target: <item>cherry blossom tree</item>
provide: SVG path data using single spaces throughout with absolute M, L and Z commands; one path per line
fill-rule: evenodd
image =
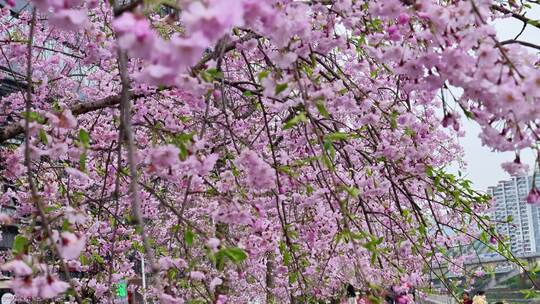
M 514 175 L 527 169 L 519 160 L 519 151 L 536 147 L 539 142 L 540 61 L 534 50 L 540 47 L 518 38 L 500 42 L 491 23 L 498 18 L 517 18 L 526 27 L 540 28 L 539 22 L 527 18 L 524 12 L 538 1 L 445 0 L 311 0 L 195 0 L 161 1 L 31 0 L 21 12 L 7 6 L 1 10 L 0 58 L 3 77 L 17 85 L 2 97 L 0 117 L 1 168 L 5 190 L 0 199 L 3 205 L 15 204 L 16 214 L 0 216 L 2 223 L 16 222 L 20 228 L 12 249 L 4 258 L 2 270 L 13 273 L 11 285 L 19 298 L 41 300 L 60 298 L 80 303 L 113 303 L 116 285 L 121 280 L 141 278 L 139 260 L 143 257 L 147 264 L 147 287 L 131 285 L 149 301 L 165 303 L 246 303 L 252 299 L 265 303 L 313 303 L 339 296 L 348 282 L 381 296 L 383 289 L 428 291 L 434 268 L 446 267 L 456 273 L 468 274 L 464 262 L 472 256 L 448 254 L 454 248 L 478 241 L 524 268 L 528 267 L 513 256 L 489 219 L 490 197 L 472 189 L 470 182 L 446 172 L 445 167 L 460 160 L 461 116 L 476 121 L 482 128 L 481 141 L 495 151 L 516 151 L 517 159 L 502 166 Z M 533 189 L 527 200 L 532 204 L 540 203 L 539 190 Z M 453 283 L 440 275 L 439 279 L 451 290 Z

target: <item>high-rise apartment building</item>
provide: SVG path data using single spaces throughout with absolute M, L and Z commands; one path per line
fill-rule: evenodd
M 513 253 L 518 255 L 523 254 L 540 252 L 540 208 L 527 204 L 526 200 L 527 196 L 533 185 L 533 176 L 516 176 L 508 180 L 499 182 L 497 186 L 489 187 L 488 193 L 493 196 L 495 200 L 494 211 L 492 215 L 492 219 L 498 222 L 496 226 L 498 232 L 503 235 L 508 237 L 508 243 Z M 540 188 L 540 176 L 536 177 L 535 185 Z

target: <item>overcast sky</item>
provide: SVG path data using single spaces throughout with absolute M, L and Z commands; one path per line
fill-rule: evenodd
M 501 169 L 500 164 L 506 161 L 511 161 L 515 158 L 513 152 L 500 153 L 492 152 L 489 148 L 482 146 L 478 136 L 480 129 L 476 123 L 464 120 L 464 127 L 467 135 L 459 140 L 465 151 L 465 161 L 468 167 L 463 172 L 466 177 L 473 181 L 474 185 L 477 190 L 486 190 L 488 186 L 496 185 L 498 181 L 508 179 L 509 175 Z M 499 21 L 495 24 L 500 41 L 514 38 L 521 30 L 523 23 L 509 18 L 504 20 Z M 540 30 L 535 29 L 531 26 L 527 26 L 526 30 L 519 39 L 535 43 L 540 45 Z M 533 168 L 535 159 L 533 152 L 529 150 L 521 153 L 521 160 Z M 540 20 L 540 5 L 534 5 L 534 7 L 525 15 L 531 19 Z

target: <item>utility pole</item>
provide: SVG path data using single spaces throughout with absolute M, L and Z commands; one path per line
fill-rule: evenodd
M 143 303 L 146 304 L 147 304 L 146 297 L 146 278 L 145 267 L 145 263 L 144 254 L 140 253 L 141 259 L 141 265 L 142 283 L 142 291 Z

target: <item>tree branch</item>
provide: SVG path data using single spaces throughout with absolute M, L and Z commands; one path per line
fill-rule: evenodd
M 83 114 L 104 108 L 111 107 L 119 104 L 121 99 L 119 95 L 113 95 L 96 101 L 90 102 L 81 102 L 74 105 L 69 108 L 74 115 L 79 115 Z M 24 133 L 24 128 L 21 122 L 14 123 L 1 128 L 0 129 L 0 144 L 21 134 Z
M 537 23 L 533 21 L 533 20 L 522 15 L 514 12 L 504 7 L 497 5 L 491 5 L 491 8 L 504 14 L 510 14 L 512 17 L 517 19 L 523 22 L 539 29 L 540 29 L 540 24 Z
M 527 42 L 528 41 L 514 40 L 507 40 L 500 43 L 501 45 L 514 44 L 520 44 L 520 45 L 528 47 L 533 48 L 540 50 L 540 46 L 533 43 Z

